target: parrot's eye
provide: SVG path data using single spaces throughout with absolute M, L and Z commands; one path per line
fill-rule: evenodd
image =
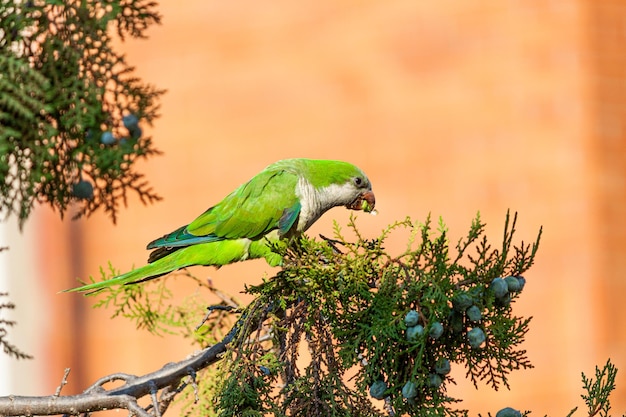
M 357 186 L 361 186 L 363 182 L 362 178 L 358 177 L 355 177 L 354 180 L 354 184 Z

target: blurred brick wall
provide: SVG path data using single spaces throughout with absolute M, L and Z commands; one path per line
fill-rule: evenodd
M 74 368 L 66 393 L 79 391 L 107 372 L 145 373 L 188 354 L 188 344 L 173 337 L 156 338 L 137 331 L 122 319 L 110 320 L 105 312 L 88 308 L 92 300 L 55 292 L 72 285 L 74 276 L 88 277 L 109 261 L 122 270 L 146 262 L 145 243 L 187 222 L 271 162 L 286 157 L 303 156 L 349 160 L 363 168 L 373 180 L 380 216 L 360 216 L 363 232 L 375 237 L 384 226 L 407 215 L 421 220 L 429 213 L 444 217 L 454 239 L 463 236 L 476 212 L 480 211 L 491 239 L 499 240 L 507 208 L 520 212 L 517 240 L 532 241 L 541 224 L 545 229 L 537 263 L 528 273 L 528 286 L 515 309 L 520 314 L 534 316 L 525 347 L 536 368 L 511 375 L 511 391 L 474 390 L 458 368 L 450 395 L 466 399 L 460 406 L 485 414 L 509 405 L 542 414 L 563 415 L 581 402 L 580 373 L 613 358 L 621 372 L 614 408 L 624 410 L 626 326 L 622 307 L 625 240 L 624 87 L 625 2 L 563 1 L 411 1 L 221 2 L 199 1 L 162 1 L 163 25 L 148 32 L 151 38 L 122 45 L 144 79 L 169 90 L 163 101 L 161 120 L 146 131 L 166 153 L 141 167 L 166 200 L 148 208 L 133 200 L 115 227 L 101 215 L 71 225 L 42 209 L 25 233 L 38 236 L 42 289 L 50 305 L 42 332 L 43 346 L 37 360 L 46 370 L 42 393 L 54 392 L 66 365 Z M 197 270 L 234 293 L 272 271 L 260 260 L 213 270 Z M 337 209 L 325 215 L 310 231 L 329 233 L 333 218 L 345 223 L 346 211 Z M 397 238 L 395 248 L 399 253 L 405 242 Z
M 590 93 L 593 149 L 591 155 L 595 167 L 589 175 L 594 179 L 593 198 L 597 204 L 596 232 L 600 243 L 598 262 L 596 299 L 598 311 L 598 341 L 607 351 L 616 352 L 611 355 L 619 363 L 626 362 L 626 315 L 621 298 L 626 292 L 626 221 L 625 217 L 626 187 L 626 56 L 623 46 L 626 40 L 626 3 L 617 1 L 603 2 L 590 2 L 589 9 L 590 33 L 589 52 L 591 65 L 589 77 L 591 84 Z

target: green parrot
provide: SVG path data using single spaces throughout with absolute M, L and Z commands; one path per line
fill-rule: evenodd
M 149 243 L 146 249 L 152 249 L 147 265 L 110 279 L 74 288 L 65 291 L 92 291 L 115 285 L 129 284 L 153 279 L 179 269 L 193 265 L 220 266 L 248 259 L 264 257 L 271 266 L 281 265 L 281 256 L 272 251 L 269 242 L 296 236 L 304 232 L 326 211 L 337 206 L 341 206 L 374 214 L 375 199 L 369 179 L 359 168 L 347 162 L 328 160 L 298 159 L 285 159 L 272 164 L 203 213 L 187 225 Z

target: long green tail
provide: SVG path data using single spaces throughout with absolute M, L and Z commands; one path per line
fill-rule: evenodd
M 187 265 L 182 265 L 179 267 L 174 266 L 170 259 L 166 257 L 157 261 L 115 277 L 109 280 L 102 281 L 89 284 L 83 286 L 65 290 L 62 292 L 81 292 L 94 291 L 113 286 L 129 284 L 135 282 L 153 279 L 183 267 Z
M 153 262 L 131 271 L 108 280 L 89 284 L 79 287 L 62 291 L 65 292 L 80 292 L 93 291 L 117 285 L 123 285 L 157 278 L 175 270 L 194 265 L 207 265 L 220 266 L 242 260 L 247 257 L 249 240 L 245 239 L 237 239 L 212 242 L 190 246 L 176 251 Z

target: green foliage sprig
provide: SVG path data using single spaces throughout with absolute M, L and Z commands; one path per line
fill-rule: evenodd
M 191 338 L 198 346 L 202 348 L 215 343 L 225 336 L 233 325 L 235 321 L 229 311 L 238 309 L 240 305 L 234 298 L 213 287 L 209 282 L 198 278 L 187 271 L 182 271 L 157 281 L 153 281 L 155 285 L 129 285 L 116 288 L 108 288 L 102 291 L 103 297 L 95 304 L 93 308 L 105 308 L 111 311 L 111 318 L 120 317 L 133 321 L 138 329 L 146 330 L 153 334 L 160 336 L 177 334 L 187 338 Z M 185 278 L 193 280 L 197 285 L 197 291 L 185 296 L 183 300 L 176 300 L 172 291 L 168 285 L 172 278 Z M 120 274 L 110 264 L 107 269 L 101 268 L 100 275 L 103 280 Z M 200 316 L 210 298 L 216 301 L 206 315 L 204 321 Z
M 8 330 L 9 327 L 13 327 L 16 323 L 15 321 L 2 318 L 0 318 L 0 345 L 2 348 L 4 353 L 17 359 L 32 359 L 32 356 L 23 352 L 18 348 L 7 340 Z M 12 310 L 16 307 L 12 302 L 0 302 L 0 314 L 4 310 Z M 0 292 L 0 299 L 8 296 L 8 293 Z
M 601 417 L 608 417 L 611 406 L 609 397 L 615 388 L 615 379 L 617 375 L 617 368 L 613 365 L 609 359 L 602 369 L 595 367 L 595 375 L 592 377 L 588 377 L 582 372 L 582 381 L 585 392 L 581 396 L 587 407 L 587 413 L 588 417 L 600 416 Z M 577 411 L 577 407 L 570 411 L 568 417 L 572 416 Z
M 140 173 L 136 172 L 136 161 L 159 153 L 153 146 L 151 139 L 143 135 L 140 123 L 152 124 L 157 115 L 157 99 L 163 92 L 135 77 L 124 56 L 112 49 L 113 29 L 119 37 L 144 37 L 148 26 L 161 20 L 152 1 L 113 0 L 104 2 L 92 0 L 55 1 L 51 0 L 29 0 L 24 2 L 0 1 L 0 210 L 7 215 L 17 215 L 22 226 L 36 202 L 50 205 L 63 215 L 72 201 L 80 201 L 77 216 L 88 215 L 101 208 L 115 221 L 120 202 L 126 204 L 129 190 L 135 192 L 144 203 L 159 199 Z

